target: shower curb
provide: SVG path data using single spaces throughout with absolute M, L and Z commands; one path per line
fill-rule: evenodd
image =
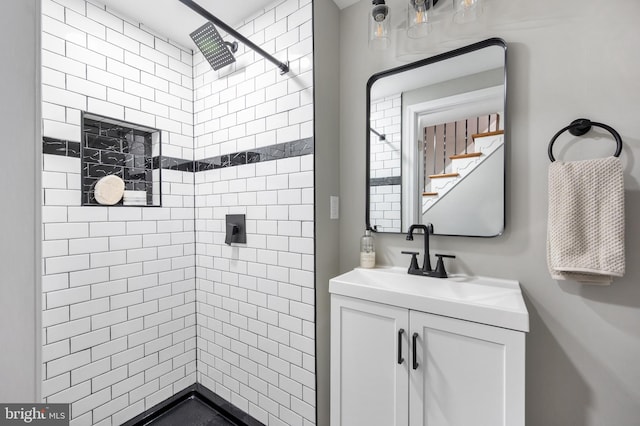
M 184 401 L 192 398 L 196 398 L 230 419 L 239 426 L 265 426 L 265 425 L 199 383 L 196 383 L 186 388 L 126 422 L 120 426 L 143 426 L 165 414 L 177 406 Z

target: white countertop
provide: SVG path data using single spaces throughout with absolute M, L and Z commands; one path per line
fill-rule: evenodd
M 439 315 L 447 316 L 520 331 L 529 331 L 529 321 L 528 314 L 518 281 L 481 277 L 473 277 L 462 275 L 452 275 L 446 279 L 409 275 L 406 268 L 394 267 L 379 267 L 371 269 L 358 268 L 331 279 L 329 289 L 330 293 L 362 299 Z

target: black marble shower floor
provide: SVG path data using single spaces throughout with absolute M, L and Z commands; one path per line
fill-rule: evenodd
M 239 426 L 242 424 L 232 421 L 206 403 L 202 401 L 195 395 L 192 395 L 186 399 L 167 411 L 152 420 L 144 423 L 144 425 L 155 426 Z

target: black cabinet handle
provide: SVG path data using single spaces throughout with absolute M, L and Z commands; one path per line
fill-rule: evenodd
M 414 333 L 412 337 L 413 353 L 413 369 L 415 370 L 417 369 L 419 365 L 417 361 L 417 345 L 418 333 Z
M 398 332 L 398 353 L 397 362 L 398 364 L 402 364 L 404 362 L 404 358 L 402 356 L 402 334 L 403 336 L 405 330 L 401 328 Z

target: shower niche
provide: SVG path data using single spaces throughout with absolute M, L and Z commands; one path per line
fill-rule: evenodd
M 161 132 L 156 129 L 90 113 L 83 113 L 82 118 L 81 160 L 82 176 L 82 205 L 87 206 L 113 205 L 120 206 L 161 206 Z M 104 200 L 107 193 L 109 201 Z

